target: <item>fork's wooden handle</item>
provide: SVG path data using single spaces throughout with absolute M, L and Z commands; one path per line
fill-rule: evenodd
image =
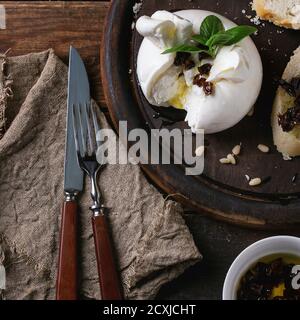
M 64 202 L 62 213 L 61 228 L 60 237 L 60 242 L 59 257 L 57 278 L 56 297 L 57 300 L 77 300 L 77 240 L 76 242 L 77 234 L 77 216 L 78 206 L 76 201 Z
M 108 225 L 105 215 L 101 215 L 92 217 L 92 221 L 94 237 L 96 254 L 98 269 L 100 288 L 101 292 L 101 296 L 103 300 L 122 300 L 121 288 L 117 271 L 116 266 L 113 255 L 112 245 L 109 232 Z

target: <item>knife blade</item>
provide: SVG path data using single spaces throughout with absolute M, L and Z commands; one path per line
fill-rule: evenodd
M 69 66 L 68 94 L 67 117 L 67 125 L 66 148 L 65 166 L 64 189 L 66 193 L 74 193 L 82 191 L 83 187 L 83 172 L 79 166 L 77 158 L 75 144 L 74 140 L 73 119 L 72 107 L 81 103 L 85 103 L 90 101 L 90 91 L 88 78 L 84 64 L 79 54 L 75 48 L 71 46 L 69 55 L 70 59 Z
M 65 198 L 62 210 L 60 242 L 58 269 L 57 275 L 56 300 L 77 300 L 77 229 L 78 211 L 77 196 L 83 189 L 83 184 L 84 174 L 79 165 L 77 158 L 73 126 L 73 105 L 77 105 L 86 103 L 90 101 L 90 91 L 88 78 L 84 64 L 77 50 L 71 46 L 69 56 L 68 89 L 66 131 L 65 157 L 64 172 L 64 188 Z

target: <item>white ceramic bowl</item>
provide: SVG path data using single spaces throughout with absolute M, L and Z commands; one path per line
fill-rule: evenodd
M 282 253 L 295 255 L 300 257 L 300 238 L 288 236 L 276 236 L 261 240 L 251 245 L 244 250 L 235 260 L 231 266 L 227 274 L 224 285 L 223 290 L 223 300 L 236 300 L 236 296 L 239 283 L 241 278 L 256 262 L 264 257 L 275 254 L 279 254 Z

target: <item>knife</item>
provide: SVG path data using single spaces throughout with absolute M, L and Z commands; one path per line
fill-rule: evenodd
M 78 163 L 75 144 L 73 125 L 73 105 L 90 100 L 90 92 L 88 78 L 85 69 L 82 64 L 80 57 L 76 49 L 71 46 L 69 56 L 68 89 L 67 112 L 67 122 L 65 153 L 64 176 L 64 193 L 65 197 L 62 210 L 59 257 L 57 278 L 56 295 L 56 300 L 76 300 L 78 296 L 77 274 L 78 270 L 77 265 L 77 231 L 78 209 L 77 196 L 83 189 L 83 182 L 84 174 Z

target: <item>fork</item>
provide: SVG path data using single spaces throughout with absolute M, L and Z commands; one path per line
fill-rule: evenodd
M 73 123 L 76 151 L 79 165 L 84 172 L 89 176 L 91 183 L 91 192 L 92 204 L 90 208 L 92 212 L 92 222 L 94 239 L 99 279 L 102 300 L 118 300 L 122 299 L 121 288 L 113 254 L 113 249 L 109 229 L 109 225 L 106 216 L 106 211 L 102 201 L 97 179 L 102 164 L 97 162 L 96 155 L 97 148 L 101 145 L 96 138 L 100 128 L 95 108 L 91 103 L 85 104 L 73 105 Z

